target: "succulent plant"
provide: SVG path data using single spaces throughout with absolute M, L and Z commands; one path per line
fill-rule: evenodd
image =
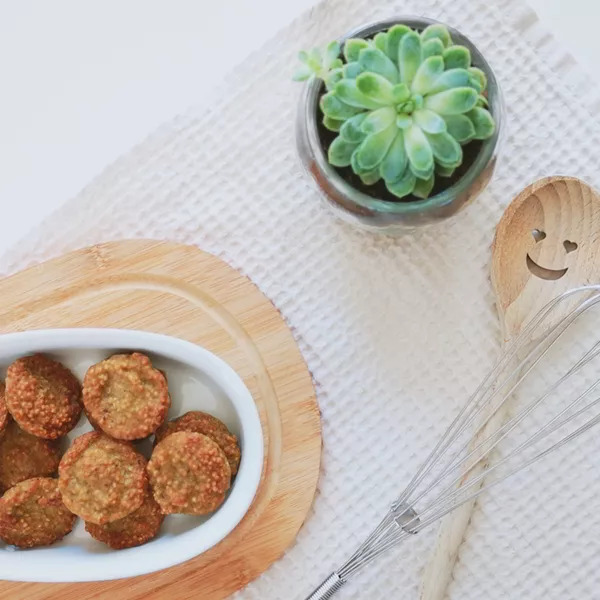
M 339 79 L 338 75 L 343 67 L 343 62 L 339 57 L 341 48 L 339 42 L 333 40 L 326 48 L 324 54 L 317 48 L 310 51 L 300 51 L 298 57 L 302 64 L 295 73 L 293 79 L 297 81 L 304 81 L 316 78 L 321 78 L 327 86 L 330 79 Z
M 399 198 L 412 195 L 425 199 L 432 191 L 436 176 L 450 177 L 463 160 L 462 146 L 472 140 L 483 140 L 493 135 L 495 128 L 493 117 L 487 109 L 486 89 L 487 81 L 483 71 L 471 65 L 471 56 L 468 48 L 454 44 L 446 27 L 440 24 L 430 25 L 420 33 L 400 23 L 370 39 L 347 39 L 343 47 L 343 62 L 339 57 L 340 47 L 335 41 L 327 47 L 324 59 L 319 51 L 299 53 L 303 64 L 295 79 L 304 80 L 317 77 L 324 81 L 326 89 L 320 100 L 324 127 L 339 134 L 328 147 L 329 163 L 337 167 L 351 167 L 365 185 L 371 185 L 382 179 L 390 193 Z

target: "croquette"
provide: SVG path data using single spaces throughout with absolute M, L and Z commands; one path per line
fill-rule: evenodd
M 5 543 L 24 548 L 49 545 L 61 539 L 71 531 L 74 525 L 76 517 L 67 509 L 62 500 L 56 479 L 41 477 L 36 477 L 19 483 L 6 492 L 0 500 L 0 537 Z
M 164 519 L 162 511 L 150 493 L 148 493 L 141 507 L 124 518 L 101 525 L 86 522 L 85 528 L 92 537 L 114 549 L 122 549 L 137 546 L 145 543 L 154 538 L 157 534 Z
M 130 443 L 112 439 L 99 432 L 89 432 L 75 439 L 63 457 L 59 465 L 59 488 L 66 506 L 86 521 L 97 524 L 103 524 L 123 518 L 139 508 L 142 504 L 147 492 L 147 477 L 145 469 L 146 461 L 133 447 Z
M 83 386 L 83 401 L 87 413 L 93 422 L 108 435 L 116 439 L 129 440 L 141 439 L 153 433 L 165 420 L 170 404 L 170 400 L 166 380 L 163 374 L 153 367 L 149 358 L 139 353 L 114 355 L 103 361 L 90 367 L 85 376 Z
M 5 395 L 5 387 L 4 383 L 0 382 L 0 433 L 5 430 L 10 420 L 10 416 L 8 410 L 6 406 Z
M 154 449 L 147 468 L 151 487 L 156 500 L 165 514 L 178 513 L 202 515 L 216 510 L 223 502 L 231 480 L 231 470 L 225 454 L 213 440 L 203 434 L 192 432 L 176 432 L 164 438 Z
M 33 477 L 42 477 L 52 475 L 56 473 L 60 460 L 60 452 L 57 442 L 36 437 L 20 429 L 16 422 L 11 421 L 0 437 L 0 492 L 8 489 L 20 482 Z
M 71 372 L 61 364 L 41 354 L 19 358 L 9 366 L 7 371 L 5 397 L 8 410 L 21 428 L 33 435 L 47 439 L 56 439 L 68 433 L 78 422 L 82 408 L 80 403 L 81 389 L 80 384 Z
M 238 470 L 241 456 L 240 449 L 236 436 L 231 433 L 223 422 L 211 415 L 201 411 L 189 411 L 183 415 L 161 426 L 156 432 L 156 444 L 170 434 L 180 431 L 196 432 L 205 435 L 215 441 L 223 451 L 228 460 L 231 470 L 232 477 L 236 474 Z

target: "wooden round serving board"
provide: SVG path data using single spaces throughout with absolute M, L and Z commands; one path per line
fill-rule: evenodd
M 31 268 L 0 282 L 0 333 L 33 329 L 67 327 L 108 327 L 138 329 L 171 335 L 202 345 L 228 362 L 243 378 L 258 406 L 265 439 L 265 458 L 260 488 L 247 516 L 227 538 L 211 550 L 183 564 L 144 576 L 116 581 L 70 584 L 51 584 L 0 582 L 0 600 L 15 600 L 108 598 L 133 600 L 153 598 L 218 600 L 229 596 L 265 571 L 291 545 L 311 506 L 319 474 L 321 447 L 320 418 L 311 377 L 292 335 L 276 308 L 250 281 L 221 260 L 194 247 L 147 240 L 130 240 L 92 246 Z

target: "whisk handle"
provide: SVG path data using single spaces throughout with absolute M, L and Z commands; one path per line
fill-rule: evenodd
M 333 572 L 310 594 L 304 600 L 328 600 L 333 597 L 336 592 L 345 584 L 345 580 L 340 577 L 337 572 Z

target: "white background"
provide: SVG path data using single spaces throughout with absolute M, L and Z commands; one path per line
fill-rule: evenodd
M 73 196 L 102 169 L 154 130 L 159 124 L 200 100 L 230 68 L 312 4 L 314 0 L 48 0 L 0 0 L 0 252 L 15 242 L 56 207 Z M 600 76 L 597 59 L 600 54 L 600 40 L 596 25 L 600 19 L 600 4 L 595 0 L 530 0 L 545 25 L 596 79 Z

